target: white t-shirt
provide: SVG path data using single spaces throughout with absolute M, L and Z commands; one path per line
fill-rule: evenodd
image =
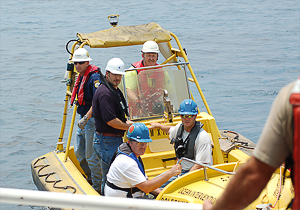
M 129 188 L 136 187 L 134 186 L 143 182 L 147 179 L 140 170 L 137 163 L 131 158 L 125 155 L 121 154 L 116 157 L 116 158 L 110 167 L 109 171 L 107 175 L 107 180 L 117 186 L 123 188 Z M 110 188 L 109 186 L 105 185 L 105 187 L 104 192 L 105 196 L 116 197 L 127 197 L 127 192 Z M 140 191 L 139 191 L 135 193 L 134 192 L 133 197 L 142 197 L 143 195 L 144 194 Z
M 211 141 L 209 136 L 207 132 L 203 129 L 201 129 L 199 134 L 197 136 L 195 141 L 194 152 L 195 161 L 206 164 L 211 165 L 213 164 L 212 154 L 212 150 Z M 171 139 L 176 137 L 179 128 L 182 123 L 178 123 L 176 126 L 172 126 L 169 130 L 169 138 Z M 194 164 L 189 162 L 183 161 L 181 165 L 183 170 L 190 170 L 191 168 Z M 183 131 L 182 138 L 185 143 L 186 139 L 190 133 L 189 133 L 184 130 Z

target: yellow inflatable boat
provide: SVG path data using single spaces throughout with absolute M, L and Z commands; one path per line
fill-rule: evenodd
M 104 30 L 91 33 L 77 33 L 77 40 L 72 40 L 67 44 L 74 42 L 70 51 L 70 59 L 76 47 L 104 48 L 123 47 L 137 45 L 142 45 L 149 40 L 156 41 L 165 60 L 160 65 L 146 71 L 151 74 L 155 71 L 163 72 L 163 81 L 157 87 L 155 100 L 150 97 L 145 99 L 145 106 L 152 107 L 146 111 L 135 110 L 129 106 L 129 116 L 131 120 L 144 123 L 149 127 L 151 122 L 158 122 L 170 125 L 175 125 L 181 121 L 178 111 L 180 102 L 188 98 L 194 99 L 195 94 L 200 94 L 202 101 L 195 101 L 199 103 L 203 103 L 205 108 L 197 116 L 197 120 L 204 124 L 203 128 L 211 136 L 213 164 L 186 174 L 167 185 L 157 197 L 156 200 L 192 203 L 202 203 L 206 199 L 215 202 L 222 193 L 236 170 L 247 161 L 250 156 L 255 144 L 240 134 L 233 131 L 219 130 L 195 75 L 190 64 L 185 51 L 182 47 L 176 35 L 154 22 L 142 25 L 130 26 L 117 26 L 116 21 L 111 21 L 114 27 Z M 71 146 L 72 135 L 76 113 L 76 105 L 74 108 L 66 145 L 62 141 L 66 129 L 67 115 L 71 93 L 77 71 L 69 60 L 66 95 L 61 129 L 55 150 L 33 160 L 31 166 L 33 179 L 38 189 L 47 191 L 78 194 L 99 195 L 87 181 Z M 178 161 L 192 161 L 184 158 L 180 160 L 176 160 L 174 149 L 168 138 L 168 134 L 159 129 L 151 129 L 150 134 L 153 142 L 149 143 L 146 152 L 142 157 L 145 167 L 146 173 L 150 179 L 168 170 Z M 274 173 L 272 178 L 257 200 L 247 207 L 247 209 L 256 209 L 257 205 L 271 203 L 275 209 L 285 209 L 293 196 L 293 189 L 290 178 L 286 178 L 283 185 L 282 166 Z M 124 81 L 119 86 L 126 97 L 126 85 Z M 197 92 L 191 93 L 190 85 L 195 85 Z M 127 69 L 132 71 L 137 69 Z M 156 80 L 151 82 L 155 84 Z

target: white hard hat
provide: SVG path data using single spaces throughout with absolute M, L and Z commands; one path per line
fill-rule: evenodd
M 105 69 L 110 72 L 114 74 L 125 75 L 124 68 L 124 62 L 119 58 L 113 58 L 109 60 Z
M 89 61 L 93 60 L 93 59 L 89 57 L 89 54 L 87 50 L 83 48 L 80 48 L 76 50 L 73 55 L 72 61 L 75 62 L 82 62 Z
M 159 48 L 156 42 L 154 41 L 146 41 L 143 45 L 143 47 L 141 51 L 144 53 L 159 53 L 159 51 L 160 53 Z

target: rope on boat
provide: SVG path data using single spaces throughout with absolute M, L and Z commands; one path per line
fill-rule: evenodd
M 53 188 L 61 189 L 65 190 L 69 189 L 73 189 L 72 195 L 73 194 L 75 194 L 76 190 L 76 188 L 72 186 L 65 186 L 59 187 L 61 186 L 56 186 L 56 184 L 64 180 L 58 179 L 60 180 L 48 180 L 48 178 L 52 175 L 56 174 L 56 172 L 53 172 L 42 174 L 39 173 L 45 168 L 49 166 L 50 166 L 50 164 L 42 165 L 36 165 L 39 161 L 46 158 L 47 157 L 42 157 L 38 159 L 37 159 L 33 165 L 33 169 L 34 168 L 42 167 L 38 170 L 37 176 L 38 174 L 38 177 L 44 177 L 45 175 L 45 182 L 48 183 L 53 183 Z
M 241 147 L 247 149 L 254 150 L 254 147 L 250 147 L 248 146 L 248 142 L 244 142 L 239 140 L 239 134 L 237 132 L 226 130 L 224 130 L 224 133 L 231 133 L 237 135 L 233 138 L 233 142 L 231 139 L 232 145 L 234 145 L 238 148 Z M 225 139 L 229 139 L 229 137 L 224 137 L 226 138 L 222 138 Z

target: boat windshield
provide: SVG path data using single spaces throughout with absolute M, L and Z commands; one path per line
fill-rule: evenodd
M 129 113 L 130 119 L 147 118 L 153 118 L 161 116 L 164 114 L 164 99 L 166 102 L 166 99 L 170 100 L 172 105 L 171 110 L 174 114 L 178 113 L 179 104 L 185 99 L 190 98 L 189 91 L 186 74 L 185 70 L 178 70 L 178 67 L 174 65 L 174 66 L 168 64 L 168 66 L 164 66 L 148 69 L 128 69 L 119 87 L 126 97 L 128 103 Z M 124 89 L 124 82 L 126 87 Z M 126 92 L 123 90 L 126 89 Z

